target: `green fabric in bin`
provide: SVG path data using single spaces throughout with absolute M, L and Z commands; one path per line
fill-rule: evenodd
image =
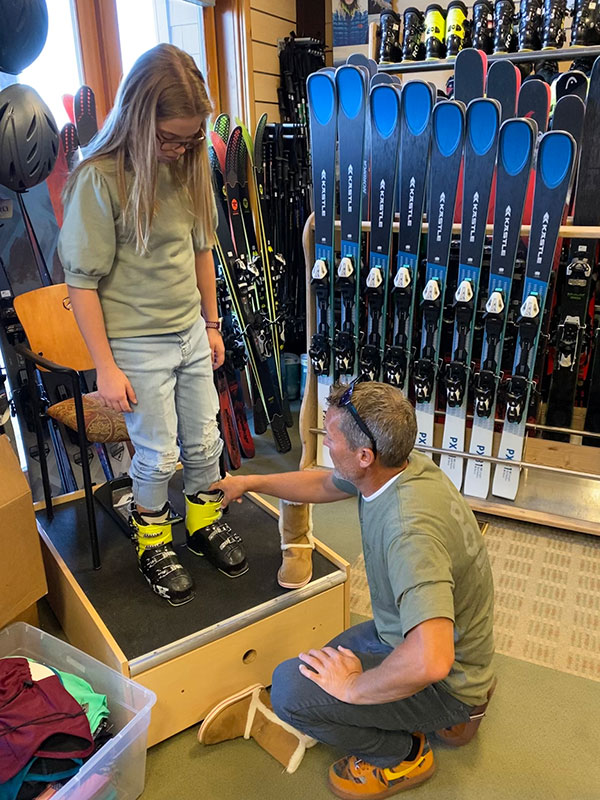
M 50 666 L 49 668 L 58 676 L 64 688 L 84 709 L 86 713 L 92 734 L 94 734 L 100 724 L 109 714 L 106 695 L 100 694 L 94 691 L 93 687 L 83 679 L 76 675 L 58 670 Z M 32 659 L 28 659 L 30 662 L 35 663 Z

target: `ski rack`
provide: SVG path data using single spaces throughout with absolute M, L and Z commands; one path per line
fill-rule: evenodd
M 524 455 L 518 466 L 524 470 L 516 500 L 512 501 L 490 495 L 486 500 L 464 495 L 474 511 L 600 536 L 600 448 L 533 437 L 528 437 L 525 444 Z M 317 441 L 325 435 L 317 420 L 317 383 L 316 378 L 309 364 L 305 391 L 302 401 L 299 426 L 302 445 L 301 469 L 323 467 L 317 460 Z M 303 242 L 307 274 L 307 338 L 309 342 L 315 327 L 315 311 L 310 292 L 310 279 L 314 250 L 314 214 L 310 213 L 304 229 Z M 559 236 L 564 239 L 579 238 L 600 239 L 600 227 L 566 225 L 560 227 Z M 443 423 L 435 422 L 434 446 L 417 448 L 437 456 L 450 452 L 442 448 Z M 553 428 L 536 423 L 528 423 L 527 430 L 554 430 Z M 587 435 L 585 431 L 568 428 L 559 431 L 581 437 Z M 477 457 L 468 452 L 468 436 L 464 449 L 459 455 L 467 459 Z M 527 237 L 531 227 L 522 225 L 521 235 Z M 336 240 L 339 240 L 340 222 L 335 220 Z M 363 233 L 370 231 L 370 222 L 362 222 Z M 494 453 L 498 452 L 499 434 L 495 434 Z M 454 224 L 452 233 L 460 233 L 461 224 Z M 502 461 L 495 456 L 483 459 L 495 463 Z M 393 232 L 397 234 L 399 226 L 397 219 L 393 222 Z M 443 418 L 445 410 L 436 410 L 436 418 Z M 422 233 L 428 230 L 428 223 L 422 222 Z M 491 225 L 485 233 L 491 236 Z
M 497 61 L 508 60 L 515 64 L 524 63 L 538 63 L 544 61 L 571 61 L 582 58 L 594 58 L 600 55 L 600 46 L 592 46 L 588 47 L 572 47 L 553 50 L 547 50 L 505 53 L 500 53 L 487 56 L 488 65 Z M 447 59 L 415 61 L 384 64 L 378 64 L 378 71 L 399 74 L 449 70 L 453 70 L 456 62 L 456 57 Z

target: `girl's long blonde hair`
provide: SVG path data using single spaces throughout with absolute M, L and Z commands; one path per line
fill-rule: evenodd
M 65 186 L 64 201 L 68 201 L 80 171 L 84 165 L 109 157 L 115 161 L 119 196 L 123 219 L 132 229 L 138 254 L 147 253 L 151 226 L 156 209 L 156 191 L 158 168 L 156 148 L 156 124 L 162 120 L 198 116 L 206 121 L 212 109 L 203 77 L 191 56 L 171 44 L 160 44 L 139 57 L 119 87 L 114 105 L 99 132 L 90 144 L 86 157 L 73 172 Z M 197 226 L 207 236 L 207 246 L 211 246 L 213 233 L 212 190 L 206 141 L 198 146 L 185 152 L 171 167 L 185 192 Z

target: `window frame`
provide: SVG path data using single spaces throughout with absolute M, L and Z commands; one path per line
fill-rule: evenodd
M 122 68 L 116 0 L 72 0 L 78 36 L 78 47 L 82 68 L 84 82 L 91 87 L 95 94 L 98 122 L 100 126 L 113 105 L 116 94 L 122 75 Z M 205 54 L 208 67 L 207 84 L 216 114 L 222 105 L 220 89 L 215 7 L 202 7 L 205 37 Z

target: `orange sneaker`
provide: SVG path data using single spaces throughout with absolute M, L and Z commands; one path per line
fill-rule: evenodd
M 328 781 L 329 787 L 334 794 L 346 800 L 354 800 L 358 798 L 369 798 L 373 800 L 384 798 L 417 785 L 428 779 L 435 771 L 433 756 L 425 735 L 421 733 L 414 733 L 420 740 L 419 750 L 415 759 L 403 761 L 393 767 L 383 768 L 371 764 L 354 756 L 347 756 L 333 763 L 329 770 Z

